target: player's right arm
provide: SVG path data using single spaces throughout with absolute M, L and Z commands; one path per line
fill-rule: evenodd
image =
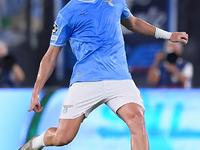
M 34 87 L 33 93 L 32 96 L 31 103 L 29 111 L 31 111 L 33 110 L 38 113 L 42 111 L 43 108 L 40 105 L 39 100 L 39 96 L 40 92 L 44 86 L 46 82 L 52 73 L 57 63 L 57 59 L 60 52 L 62 48 L 63 47 L 59 47 L 49 46 L 48 50 L 42 59 L 40 63 L 40 65 L 36 81 Z

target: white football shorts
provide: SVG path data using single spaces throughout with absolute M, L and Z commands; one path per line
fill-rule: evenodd
M 84 114 L 86 118 L 95 108 L 104 103 L 109 106 L 112 110 L 113 112 L 117 114 L 117 110 L 124 105 L 128 103 L 134 103 L 138 104 L 144 108 L 143 101 L 141 97 L 140 92 L 133 81 L 134 80 L 103 80 L 105 81 L 87 82 L 77 82 L 70 86 L 65 100 L 62 109 L 60 117 L 60 119 L 73 119 L 78 117 Z

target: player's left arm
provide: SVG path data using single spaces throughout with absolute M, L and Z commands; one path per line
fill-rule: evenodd
M 157 38 L 161 38 L 169 40 L 173 42 L 181 42 L 185 44 L 187 44 L 188 40 L 188 34 L 187 34 L 184 32 L 173 32 L 173 33 L 165 31 L 161 29 L 155 27 L 140 19 L 136 17 L 134 17 L 131 13 L 131 16 L 129 18 L 121 20 L 121 24 L 127 28 L 129 30 L 136 33 L 147 36 L 155 36 Z

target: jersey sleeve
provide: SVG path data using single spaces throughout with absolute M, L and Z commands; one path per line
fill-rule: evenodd
M 58 14 L 56 21 L 54 23 L 51 37 L 50 44 L 51 45 L 57 47 L 61 47 L 66 45 L 66 41 L 67 41 L 72 32 L 72 30 L 69 25 L 67 21 L 61 16 L 63 15 Z
M 121 19 L 126 19 L 130 17 L 131 15 L 131 13 L 126 4 L 125 3 L 125 7 L 121 15 Z

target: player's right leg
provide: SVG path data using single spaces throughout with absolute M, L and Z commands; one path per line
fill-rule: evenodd
M 83 120 L 85 116 L 83 115 L 81 115 L 81 116 L 74 119 L 60 119 L 59 123 L 58 128 L 50 128 L 45 132 L 44 136 L 41 135 L 35 137 L 20 148 L 19 150 L 40 150 L 45 146 L 61 146 L 66 145 L 72 141 L 76 135 Z M 42 138 L 40 137 L 42 136 Z
M 103 102 L 104 96 L 104 89 L 104 82 L 77 82 L 70 86 L 65 102 L 64 102 L 60 117 L 58 128 L 52 128 L 48 129 L 45 133 L 37 137 L 35 137 L 29 142 L 20 149 L 21 150 L 38 150 L 40 149 L 44 146 L 60 146 L 68 144 L 75 137 L 84 118 L 88 116 L 90 112 Z M 30 147 L 31 144 L 31 149 L 27 149 L 26 147 Z

